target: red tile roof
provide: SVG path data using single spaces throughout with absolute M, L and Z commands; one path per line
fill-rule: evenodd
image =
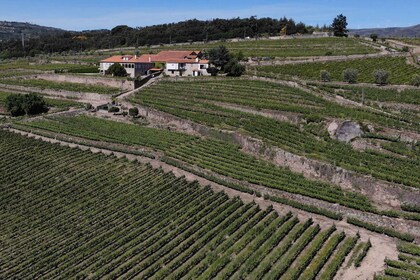
M 144 54 L 138 57 L 137 56 L 127 55 L 113 56 L 107 59 L 101 60 L 101 62 L 118 63 L 147 63 L 152 62 L 150 63 L 159 62 L 166 63 L 170 62 L 175 63 L 196 63 L 207 64 L 209 60 L 199 60 L 197 63 L 196 59 L 200 51 L 162 51 L 157 54 Z

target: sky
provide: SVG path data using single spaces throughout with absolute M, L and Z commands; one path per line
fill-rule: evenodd
M 280 18 L 284 16 L 312 25 L 331 24 L 333 18 L 339 14 L 345 14 L 350 28 L 371 28 L 403 26 L 409 26 L 420 24 L 420 0 L 276 0 L 207 0 L 196 1 L 174 0 L 136 0 L 113 1 L 107 0 L 0 0 L 0 20 L 28 22 L 40 25 L 48 26 L 77 31 L 95 29 L 110 29 L 118 25 L 127 25 L 133 27 L 139 27 L 157 24 L 175 22 L 196 18 L 202 20 L 217 18 L 249 17 L 250 16 Z

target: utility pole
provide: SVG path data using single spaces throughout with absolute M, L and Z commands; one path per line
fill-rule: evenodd
M 21 33 L 22 48 L 22 49 L 25 55 L 25 44 L 24 37 L 24 33 Z
M 362 89 L 362 100 L 361 101 L 362 105 L 364 105 L 365 95 L 364 89 Z

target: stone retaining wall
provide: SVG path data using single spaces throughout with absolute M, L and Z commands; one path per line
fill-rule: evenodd
M 90 76 L 57 74 L 41 74 L 36 76 L 36 78 L 50 81 L 59 82 L 66 82 L 93 85 L 105 86 L 118 88 L 122 91 L 134 90 L 134 81 L 130 81 L 123 79 L 116 79 L 100 77 L 94 77 Z
M 277 147 L 266 145 L 263 141 L 238 133 L 214 129 L 206 126 L 188 121 L 166 113 L 142 106 L 138 106 L 140 115 L 144 116 L 152 123 L 161 124 L 182 132 L 225 140 L 241 145 L 244 152 L 263 158 L 279 166 L 290 168 L 291 171 L 299 173 L 308 178 L 321 180 L 327 182 L 340 186 L 344 189 L 357 192 L 366 195 L 377 204 L 389 208 L 399 207 L 402 202 L 408 202 L 412 204 L 420 204 L 420 190 L 388 182 L 355 172 L 334 166 L 328 163 L 319 161 L 290 153 Z

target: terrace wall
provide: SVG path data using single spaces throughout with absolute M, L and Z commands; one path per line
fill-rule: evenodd
M 263 141 L 238 133 L 214 129 L 206 126 L 188 121 L 169 114 L 136 104 L 140 114 L 144 116 L 153 123 L 159 124 L 159 126 L 166 125 L 172 129 L 199 136 L 203 136 L 221 139 L 242 145 L 242 151 L 265 159 L 279 166 L 290 168 L 291 171 L 299 173 L 308 178 L 320 180 L 334 184 L 351 191 L 356 191 L 367 196 L 377 204 L 389 208 L 399 207 L 402 202 L 408 202 L 411 204 L 419 204 L 420 190 L 391 183 L 362 174 L 331 165 L 331 164 L 293 154 L 279 148 L 267 145 Z
M 134 81 L 131 81 L 123 79 L 104 78 L 100 77 L 96 77 L 77 75 L 50 74 L 42 74 L 40 75 L 36 75 L 36 79 L 37 78 L 50 81 L 59 82 L 66 82 L 93 85 L 105 86 L 119 88 L 123 91 L 128 91 L 134 89 Z

